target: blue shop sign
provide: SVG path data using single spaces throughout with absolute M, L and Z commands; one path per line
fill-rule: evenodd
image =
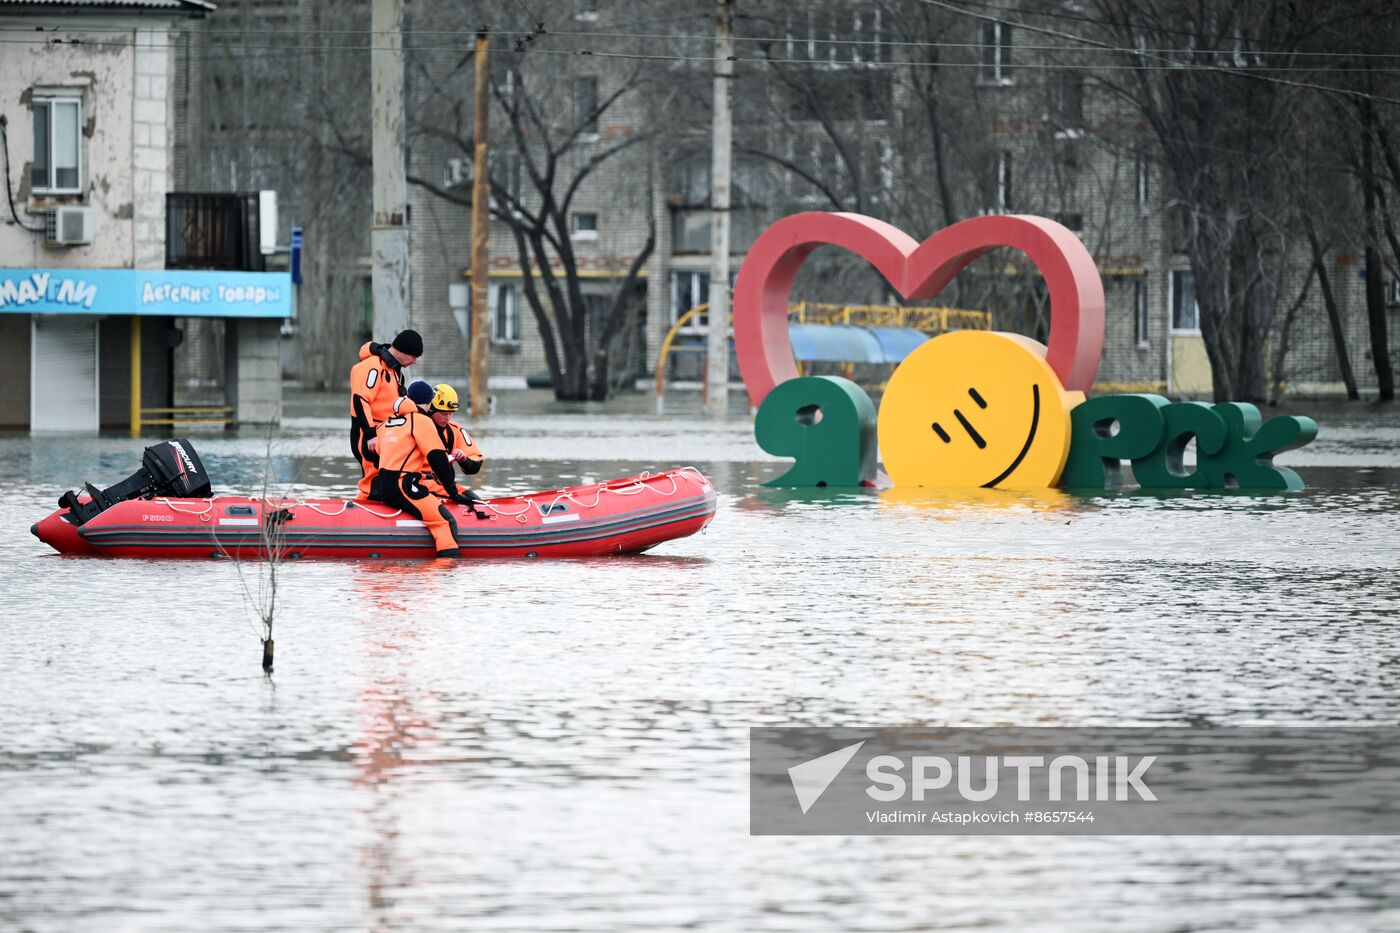
M 291 318 L 291 278 L 288 272 L 231 272 L 192 270 L 68 269 L 0 269 L 0 313 L 11 313 L 276 318 Z

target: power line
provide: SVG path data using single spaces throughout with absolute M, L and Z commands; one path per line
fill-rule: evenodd
M 1109 44 L 1058 30 L 1012 21 L 971 10 L 964 10 L 942 0 L 918 0 L 920 2 L 968 17 L 991 22 L 1002 22 L 1023 29 L 1057 37 L 1102 49 L 1146 57 L 1161 58 L 1161 56 L 1136 50 L 1116 49 Z M 1400 99 L 1385 97 L 1351 89 L 1286 79 L 1243 69 L 1211 64 L 1196 64 L 1195 68 L 1224 74 L 1250 78 L 1300 88 L 1333 93 L 1400 106 Z
M 303 56 L 309 54 L 359 54 L 377 51 L 430 52 L 449 52 L 460 54 L 470 51 L 467 45 L 403 45 L 401 49 L 371 45 L 331 45 L 311 46 L 286 43 L 264 44 L 239 43 L 208 51 L 203 57 L 230 52 L 259 52 L 241 57 L 262 59 Z M 1203 62 L 1183 62 L 1164 59 L 1155 64 L 1127 63 L 1107 61 L 1079 62 L 1036 62 L 1012 63 L 1003 67 L 1011 70 L 1032 71 L 1207 71 L 1271 80 L 1270 76 L 1244 69 Z M 732 60 L 737 64 L 802 66 L 811 68 L 872 70 L 914 68 L 981 69 L 986 67 L 981 61 L 858 61 L 736 56 Z M 643 61 L 714 64 L 715 57 L 610 51 L 590 48 L 556 49 L 535 46 L 529 50 L 537 54 Z M 1271 74 L 1290 73 L 1362 73 L 1386 76 L 1400 74 L 1400 68 L 1378 68 L 1358 66 L 1300 66 L 1260 66 Z M 69 46 L 94 45 L 152 50 L 184 49 L 182 42 L 86 43 L 79 41 L 12 39 L 0 38 L 0 44 L 47 44 Z M 1338 92 L 1400 106 L 1400 100 L 1353 90 L 1272 78 L 1277 81 L 1317 90 Z M 1103 48 L 1095 51 L 1146 54 L 1137 50 Z M 187 49 L 193 59 L 202 57 Z
M 1267 56 L 1400 60 L 1400 52 L 1277 50 L 1247 47 L 1213 50 L 1193 46 L 1173 47 L 1122 47 L 937 3 L 933 3 L 958 14 L 1064 37 L 1090 47 L 1018 44 L 1016 51 L 1087 53 L 1099 52 L 1140 55 L 1197 55 L 1213 52 L 1254 57 Z M 961 50 L 983 50 L 986 43 L 877 38 L 827 37 L 787 34 L 780 36 L 735 36 L 736 43 L 913 48 Z M 511 30 L 483 27 L 500 37 L 539 37 L 581 39 L 643 39 L 712 45 L 713 35 L 634 32 L 602 32 Z M 219 39 L 249 36 L 344 36 L 365 37 L 385 34 L 365 29 L 343 30 L 321 29 L 239 29 L 192 30 L 184 34 Z M 44 37 L 50 32 L 131 34 L 131 28 L 111 27 L 27 27 L 0 25 L 0 32 L 38 33 L 34 38 L 20 40 L 0 39 L 0 42 L 21 42 L 27 44 L 84 44 L 76 41 Z M 447 29 L 443 30 L 404 30 L 401 36 L 460 36 L 464 42 L 473 42 L 477 29 Z M 349 50 L 377 50 L 377 46 L 326 46 Z M 1211 38 L 1197 33 L 1180 33 L 1185 36 L 1202 39 Z M 142 47 L 160 48 L 159 43 L 144 43 Z M 416 46 L 421 49 L 437 49 L 441 46 Z M 818 64 L 819 59 L 802 59 Z M 1245 44 L 1254 40 L 1241 39 Z

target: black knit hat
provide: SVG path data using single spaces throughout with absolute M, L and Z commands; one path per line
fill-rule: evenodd
M 416 357 L 422 357 L 424 348 L 422 337 L 415 330 L 404 330 L 397 335 L 392 342 L 391 346 L 402 353 Z

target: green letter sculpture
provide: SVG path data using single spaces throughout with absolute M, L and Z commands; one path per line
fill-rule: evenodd
M 1071 441 L 1069 454 L 1059 485 L 1069 488 L 1118 488 L 1122 485 L 1121 460 L 1148 457 L 1160 444 L 1165 427 L 1162 411 L 1168 404 L 1166 399 L 1156 395 L 1132 394 L 1100 396 L 1088 399 L 1071 410 Z M 1120 427 L 1116 434 L 1110 433 L 1114 421 Z
M 774 487 L 850 487 L 873 484 L 877 472 L 876 410 L 868 395 L 857 384 L 840 377 L 820 376 L 789 379 L 768 392 L 755 417 L 755 437 L 760 447 L 771 455 L 795 457 L 796 463 L 786 474 L 763 485 Z
M 1207 455 L 1219 453 L 1226 445 L 1229 433 L 1222 417 L 1207 404 L 1198 402 L 1171 403 L 1160 409 L 1166 427 L 1157 448 L 1147 456 L 1134 458 L 1132 464 L 1134 476 L 1140 487 L 1147 489 L 1180 489 L 1205 487 L 1209 483 L 1200 466 Z M 1182 455 L 1193 436 L 1197 442 L 1197 469 L 1193 472 L 1187 472 Z
M 1240 402 L 1227 402 L 1214 405 L 1212 410 L 1224 420 L 1228 430 L 1227 442 L 1219 452 L 1201 457 L 1197 471 L 1204 481 L 1201 487 L 1219 489 L 1253 489 L 1296 490 L 1304 488 L 1303 481 L 1294 470 L 1273 465 L 1272 459 L 1277 453 L 1304 446 L 1316 437 L 1318 428 L 1314 420 L 1306 417 L 1278 416 L 1263 423 L 1256 405 Z

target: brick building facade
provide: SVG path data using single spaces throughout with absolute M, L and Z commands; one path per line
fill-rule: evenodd
M 953 219 L 991 210 L 1053 216 L 1079 232 L 1103 271 L 1107 307 L 1106 346 L 1099 378 L 1105 386 L 1205 397 L 1211 388 L 1189 266 L 1151 139 L 1140 119 L 1082 68 L 1058 69 L 1052 41 L 1020 33 L 1009 22 L 1026 11 L 1008 9 L 1008 23 L 949 14 L 926 35 L 909 32 L 915 10 L 888 3 L 842 2 L 820 6 L 774 2 L 741 17 L 739 35 L 769 37 L 740 44 L 735 85 L 735 269 L 754 233 L 777 218 L 802 209 L 862 210 L 924 237 Z M 368 25 L 365 4 L 227 0 L 207 23 L 192 25 L 179 69 L 185 111 L 177 112 L 177 172 L 185 185 L 279 189 L 285 226 L 298 222 L 308 230 L 307 284 L 300 289 L 298 322 L 289 336 L 288 375 L 314 385 L 336 385 L 343 360 L 368 330 L 368 56 L 293 53 L 299 36 L 263 39 L 271 21 L 308 34 Z M 558 55 L 531 51 L 516 59 L 542 99 L 566 114 L 586 100 L 602 100 L 634 75 L 632 61 L 595 53 L 632 51 L 624 34 L 666 35 L 640 44 L 661 77 L 621 96 L 571 158 L 584 159 L 618 133 L 647 133 L 648 142 L 602 165 L 579 190 L 568 222 L 584 292 L 605 301 L 655 225 L 655 245 L 644 269 L 645 308 L 628 343 L 627 365 L 638 377 L 649 373 L 665 331 L 708 290 L 707 184 L 710 9 L 676 4 L 664 30 L 632 30 L 629 3 L 572 1 L 551 6 L 549 39 Z M 416 36 L 454 37 L 407 56 L 405 97 L 411 108 L 408 159 L 410 184 L 411 320 L 430 346 L 421 375 L 465 382 L 464 288 L 470 265 L 470 153 L 429 121 L 469 120 L 470 68 L 464 68 L 471 29 L 486 9 L 407 5 L 406 46 L 427 44 Z M 495 219 L 491 230 L 492 378 L 497 386 L 518 385 L 547 369 L 537 327 L 520 289 L 522 272 L 509 226 Z M 1034 273 L 1009 257 L 995 255 L 963 273 L 957 294 L 939 300 L 991 311 L 995 326 L 1043 336 L 1046 309 Z M 1292 313 L 1284 372 L 1291 393 L 1337 391 L 1339 370 L 1316 288 Z M 1330 268 L 1355 369 L 1364 389 L 1375 380 L 1367 359 L 1364 282 L 1350 253 L 1331 253 Z M 887 288 L 858 276 L 799 280 L 800 299 L 893 302 Z M 1281 290 L 1271 357 L 1311 262 L 1300 253 Z M 943 110 L 944 179 L 934 171 L 928 126 L 930 103 Z M 493 109 L 493 160 L 513 159 L 498 111 Z M 213 53 L 286 43 L 286 58 Z M 498 61 L 518 54 L 504 34 L 495 48 Z M 917 59 L 930 47 L 942 55 L 935 71 Z

